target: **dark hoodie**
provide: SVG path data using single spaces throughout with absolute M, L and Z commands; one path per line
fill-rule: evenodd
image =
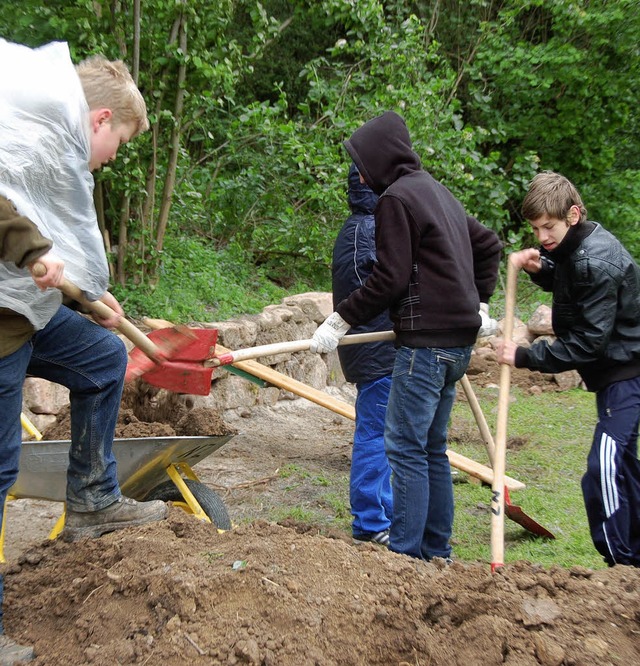
M 369 187 L 360 183 L 360 177 L 357 168 L 352 163 L 348 178 L 348 198 L 351 214 L 344 223 L 337 237 L 333 251 L 332 275 L 334 307 L 363 285 L 372 271 L 376 261 L 374 209 L 379 198 Z M 391 374 L 395 358 L 394 346 L 392 342 L 378 342 L 337 347 L 343 373 L 348 381 L 356 384 L 370 382 Z M 349 334 L 391 330 L 392 326 L 387 310 L 364 324 L 350 329 Z
M 380 198 L 375 210 L 377 263 L 366 283 L 337 306 L 338 313 L 353 326 L 367 321 L 389 308 L 396 335 L 396 345 L 414 347 L 454 347 L 474 344 L 480 326 L 479 303 L 489 301 L 497 281 L 501 244 L 496 234 L 465 213 L 463 207 L 447 189 L 421 168 L 420 158 L 414 153 L 405 121 L 395 112 L 387 112 L 363 125 L 344 145 L 369 186 Z

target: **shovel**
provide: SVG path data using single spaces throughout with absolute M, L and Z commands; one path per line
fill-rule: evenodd
M 176 358 L 187 349 L 199 341 L 196 335 L 187 327 L 177 326 L 157 331 L 153 339 L 147 336 L 122 316 L 117 329 L 133 343 L 137 349 L 132 351 L 126 373 L 125 381 L 130 381 L 145 374 L 156 372 L 161 372 L 162 366 L 170 359 Z M 79 287 L 65 279 L 58 288 L 68 297 L 78 302 L 101 318 L 112 318 L 116 313 L 107 305 L 101 301 L 89 301 Z M 31 271 L 37 278 L 46 274 L 46 267 L 40 263 L 36 263 Z
M 500 376 L 497 421 L 493 466 L 494 477 L 492 485 L 491 516 L 491 572 L 504 565 L 504 509 L 505 505 L 504 482 L 506 459 L 506 446 L 510 383 L 510 364 L 502 363 L 500 367 Z M 512 336 L 514 323 L 515 299 L 517 283 L 517 268 L 511 255 L 507 263 L 507 278 L 505 292 L 505 316 L 503 330 L 503 338 L 505 342 L 509 342 Z
M 137 375 L 149 384 L 175 392 L 206 396 L 210 394 L 214 368 L 264 356 L 308 350 L 313 339 L 281 342 L 232 351 L 219 355 L 215 355 L 215 348 L 217 341 L 217 329 L 187 329 L 194 338 L 192 343 L 179 350 L 158 367 L 136 349 L 130 355 L 136 361 Z M 387 331 L 346 336 L 340 344 L 354 344 L 384 340 L 393 340 L 395 336 L 392 331 Z M 161 342 L 166 334 L 173 329 L 161 327 L 148 334 L 150 341 Z M 149 319 L 146 323 L 151 326 L 170 326 L 167 322 Z
M 309 350 L 313 341 L 312 339 L 301 339 L 303 340 L 281 342 L 237 350 L 218 355 L 211 359 L 210 363 L 215 366 L 227 365 L 242 361 L 283 353 L 291 353 Z M 338 342 L 339 346 L 343 346 L 381 341 L 390 341 L 395 339 L 395 333 L 391 331 L 380 331 L 368 333 L 347 335 Z
M 290 353 L 308 350 L 312 341 L 308 339 L 270 344 L 224 353 L 215 357 L 209 362 L 217 366 L 221 366 L 280 353 Z M 495 444 L 486 421 L 468 378 L 465 374 L 461 382 L 486 446 L 492 466 L 494 461 L 495 453 Z M 508 489 L 505 484 L 504 489 L 504 496 L 505 510 L 507 517 L 520 525 L 535 535 L 550 538 L 555 538 L 553 534 L 524 513 L 522 509 L 518 506 L 511 504 Z M 392 330 L 370 333 L 347 335 L 340 340 L 339 346 L 380 341 L 389 341 L 395 339 L 395 334 Z
M 486 420 L 468 377 L 465 374 L 460 381 L 474 416 L 487 450 L 492 467 L 493 466 L 495 454 L 495 444 Z M 504 496 L 505 514 L 508 518 L 517 523 L 536 536 L 540 536 L 552 539 L 556 539 L 553 533 L 552 533 L 526 514 L 520 507 L 511 503 L 508 489 L 505 484 L 504 491 Z

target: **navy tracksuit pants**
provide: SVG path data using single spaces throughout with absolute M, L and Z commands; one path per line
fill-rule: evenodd
M 640 463 L 637 450 L 638 430 L 640 418 L 640 376 L 632 379 L 613 383 L 596 393 L 598 420 L 590 453 L 587 462 L 587 470 L 582 479 L 582 488 L 592 539 L 596 548 L 610 566 L 617 564 L 640 566 Z

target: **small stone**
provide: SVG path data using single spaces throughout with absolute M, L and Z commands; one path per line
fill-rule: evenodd
M 611 650 L 607 642 L 597 637 L 589 637 L 584 640 L 585 648 L 590 654 L 599 659 L 604 658 L 610 654 Z
M 540 635 L 536 635 L 534 638 L 534 643 L 536 656 L 542 666 L 560 666 L 564 659 L 565 653 L 562 647 L 555 642 Z

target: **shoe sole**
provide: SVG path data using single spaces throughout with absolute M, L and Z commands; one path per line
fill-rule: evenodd
M 74 542 L 86 538 L 97 538 L 108 533 L 129 527 L 138 526 L 153 522 L 158 522 L 165 519 L 168 514 L 168 509 L 165 505 L 162 512 L 158 512 L 158 514 L 135 520 L 108 523 L 79 527 L 65 527 L 61 534 L 62 540 L 66 542 Z
M 356 545 L 368 543 L 376 545 L 381 547 L 388 548 L 389 546 L 388 541 L 387 543 L 376 541 L 372 539 L 359 539 L 352 536 L 353 544 Z

